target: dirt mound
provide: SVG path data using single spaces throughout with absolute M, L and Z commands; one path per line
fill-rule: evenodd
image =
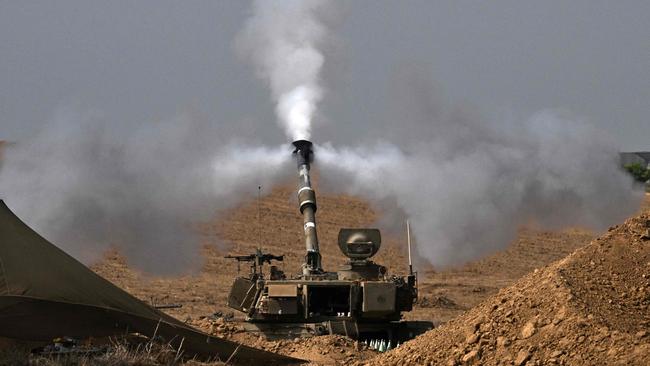
M 269 342 L 260 339 L 257 344 L 261 348 L 273 352 L 309 360 L 315 365 L 347 365 L 352 363 L 371 359 L 377 354 L 376 351 L 369 350 L 366 346 L 359 342 L 343 336 L 333 335 L 323 336 L 282 341 Z
M 650 365 L 650 310 L 650 213 L 629 220 L 565 258 L 541 270 L 536 270 L 463 315 L 367 363 L 374 365 L 409 365 L 417 364 L 546 365 L 552 364 L 567 365 Z
M 371 350 L 364 344 L 343 336 L 331 335 L 306 338 L 298 338 L 291 340 L 270 341 L 261 336 L 246 332 L 240 324 L 223 317 L 204 317 L 192 322 L 192 325 L 210 334 L 242 343 L 273 352 L 309 360 L 316 365 L 336 365 L 349 364 L 355 361 L 367 360 L 377 355 L 376 351 Z
M 423 296 L 418 299 L 417 305 L 421 308 L 432 308 L 436 307 L 452 309 L 463 309 L 452 300 L 444 296 L 435 296 L 431 297 Z

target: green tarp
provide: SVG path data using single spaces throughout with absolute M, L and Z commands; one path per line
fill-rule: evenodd
M 0 337 L 37 341 L 48 341 L 61 336 L 82 338 L 124 334 L 128 332 L 150 336 L 154 333 L 173 345 L 182 347 L 185 354 L 192 356 L 217 357 L 222 360 L 227 360 L 235 353 L 231 361 L 239 363 L 250 363 L 262 360 L 273 363 L 293 363 L 299 360 L 253 348 L 205 334 L 149 306 L 95 273 L 42 237 L 24 223 L 0 199 Z

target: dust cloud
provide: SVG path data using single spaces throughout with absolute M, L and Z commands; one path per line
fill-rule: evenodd
M 398 145 L 384 139 L 370 145 L 350 147 L 325 144 L 318 146 L 315 155 L 328 190 L 343 190 L 347 193 L 364 197 L 377 205 L 391 220 L 410 218 L 419 254 L 435 266 L 446 266 L 466 262 L 505 247 L 514 239 L 518 228 L 525 224 L 535 224 L 541 227 L 554 229 L 577 226 L 600 230 L 623 220 L 638 209 L 643 194 L 619 165 L 617 148 L 610 138 L 588 124 L 557 111 L 545 110 L 519 122 L 515 120 L 493 121 L 451 113 L 433 114 L 425 107 L 420 117 L 400 122 L 401 133 L 387 135 L 405 141 Z M 389 228 L 403 225 L 403 221 L 389 223 L 385 220 L 381 223 Z
M 292 171 L 285 167 L 291 158 L 289 147 L 265 148 L 256 143 L 235 140 L 231 137 L 219 139 L 218 128 L 211 123 L 198 121 L 186 114 L 155 123 L 144 123 L 127 131 L 118 132 L 97 113 L 73 107 L 59 111 L 41 132 L 8 148 L 0 175 L 0 191 L 8 206 L 38 232 L 75 257 L 88 263 L 96 259 L 110 247 L 117 247 L 135 267 L 149 272 L 169 274 L 198 267 L 200 241 L 196 236 L 196 223 L 206 220 L 248 197 L 256 197 L 258 184 L 269 188 Z
M 254 0 L 251 15 L 235 41 L 239 54 L 254 65 L 257 75 L 269 85 L 277 119 L 289 140 L 310 139 L 316 143 L 315 166 L 321 170 L 322 188 L 362 196 L 382 208 L 385 228 L 402 224 L 401 219 L 410 218 L 419 254 L 436 266 L 462 263 L 507 246 L 521 225 L 533 223 L 549 229 L 578 225 L 600 230 L 625 218 L 637 209 L 642 193 L 618 165 L 617 144 L 589 124 L 563 112 L 545 109 L 527 118 L 486 118 L 444 106 L 423 84 L 411 83 L 403 91 L 395 87 L 385 120 L 352 124 L 319 126 L 332 143 L 312 137 L 313 123 L 325 94 L 321 73 L 326 57 L 323 46 L 331 36 L 326 20 L 334 2 L 317 0 L 277 2 Z M 35 229 L 80 259 L 91 260 L 111 245 L 125 252 L 132 264 L 147 271 L 160 272 L 186 269 L 197 261 L 199 241 L 192 226 L 256 194 L 258 184 L 269 188 L 295 174 L 289 145 L 266 147 L 262 131 L 256 140 L 239 140 L 222 124 L 201 121 L 188 115 L 116 129 L 100 115 L 77 107 L 61 111 L 41 132 L 8 148 L 0 178 L 0 191 L 9 205 Z

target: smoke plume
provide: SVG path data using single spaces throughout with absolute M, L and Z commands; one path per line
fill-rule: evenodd
M 34 229 L 74 256 L 86 262 L 93 260 L 111 246 L 117 247 L 136 267 L 151 272 L 166 273 L 186 270 L 198 263 L 199 243 L 194 225 L 237 203 L 247 194 L 254 198 L 258 185 L 271 186 L 291 170 L 284 164 L 290 161 L 290 147 L 266 148 L 243 148 L 254 144 L 219 139 L 218 129 L 207 123 L 197 121 L 186 115 L 155 123 L 144 123 L 136 128 L 119 133 L 98 115 L 75 108 L 62 111 L 38 134 L 7 149 L 3 168 L 0 172 L 0 191 L 9 206 Z
M 364 137 L 352 147 L 323 143 L 315 148 L 316 167 L 322 168 L 321 187 L 364 197 L 380 206 L 385 216 L 410 218 L 420 254 L 436 266 L 465 262 L 505 246 L 514 238 L 519 226 L 532 223 L 549 228 L 578 225 L 599 229 L 620 221 L 637 209 L 642 193 L 633 187 L 632 179 L 619 170 L 616 144 L 588 124 L 554 111 L 542 111 L 523 121 L 514 119 L 492 120 L 444 110 L 419 83 L 409 83 L 409 89 L 395 91 L 385 121 L 356 121 L 344 131 L 332 123 L 329 127 L 334 143 Z M 154 123 L 144 123 L 127 129 L 114 127 L 100 115 L 76 108 L 61 111 L 40 133 L 7 148 L 0 174 L 0 192 L 10 207 L 31 226 L 79 259 L 91 260 L 111 245 L 119 248 L 137 268 L 155 272 L 180 270 L 195 262 L 199 253 L 192 225 L 238 203 L 247 193 L 253 197 L 259 184 L 270 187 L 295 173 L 289 164 L 291 152 L 288 146 L 268 148 L 255 141 L 235 141 L 224 124 L 209 123 L 184 115 Z M 236 40 L 239 51 L 254 63 L 258 76 L 269 84 L 279 123 L 290 140 L 311 139 L 312 123 L 324 94 L 320 76 L 325 58 L 322 49 L 329 36 L 322 17 L 333 4 L 324 0 L 253 1 L 252 15 Z
M 320 84 L 319 75 L 324 62 L 324 57 L 319 47 L 327 37 L 327 29 L 317 14 L 329 3 L 323 0 L 301 0 L 273 1 L 255 0 L 253 4 L 253 15 L 247 22 L 237 41 L 238 48 L 244 57 L 248 58 L 254 63 L 258 76 L 269 83 L 273 100 L 276 104 L 276 115 L 288 138 L 295 140 L 310 138 L 312 121 L 318 102 L 322 99 L 324 91 Z
M 362 196 L 379 205 L 385 213 L 410 219 L 420 255 L 435 265 L 442 266 L 461 263 L 505 247 L 513 240 L 519 226 L 533 223 L 545 228 L 562 228 L 576 225 L 600 230 L 627 217 L 638 208 L 642 193 L 634 188 L 630 178 L 619 167 L 617 149 L 611 140 L 586 123 L 569 119 L 554 111 L 543 111 L 522 122 L 491 122 L 483 120 L 438 117 L 420 130 L 406 121 L 402 128 L 414 128 L 424 138 L 410 136 L 403 147 L 386 142 L 378 142 L 372 147 L 334 147 L 330 144 L 320 145 L 315 154 L 329 188 L 346 189 L 347 193 Z
M 543 111 L 522 122 L 513 120 L 491 121 L 456 110 L 451 112 L 435 98 L 431 98 L 431 89 L 418 78 L 404 90 L 394 90 L 388 119 L 371 124 L 359 120 L 356 135 L 365 136 L 355 148 L 321 144 L 316 151 L 317 166 L 322 165 L 326 189 L 363 196 L 380 206 L 387 217 L 408 217 L 412 222 L 420 254 L 436 266 L 462 263 L 503 247 L 513 240 L 520 225 L 532 223 L 549 228 L 577 225 L 600 229 L 623 219 L 638 207 L 640 192 L 633 189 L 631 179 L 620 170 L 616 146 L 611 140 L 587 124 L 553 111 Z M 290 1 L 276 2 L 259 0 L 253 2 L 253 14 L 239 36 L 238 45 L 243 54 L 252 60 L 260 77 L 269 83 L 279 120 L 290 140 L 310 139 L 311 122 L 323 94 L 319 76 L 325 58 L 319 47 L 328 36 L 320 16 L 326 5 L 325 1 Z M 332 125 L 334 141 L 350 139 Z M 373 148 L 367 142 L 375 140 Z

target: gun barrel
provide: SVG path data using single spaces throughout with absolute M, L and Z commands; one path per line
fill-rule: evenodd
M 308 275 L 322 272 L 321 257 L 319 249 L 316 226 L 315 213 L 317 209 L 316 198 L 315 192 L 311 185 L 310 174 L 310 164 L 313 160 L 312 142 L 305 140 L 298 140 L 293 142 L 295 149 L 294 153 L 296 157 L 299 176 L 298 187 L 298 193 L 299 207 L 300 211 L 303 216 L 304 226 L 305 244 L 307 252 L 303 266 L 303 274 Z

